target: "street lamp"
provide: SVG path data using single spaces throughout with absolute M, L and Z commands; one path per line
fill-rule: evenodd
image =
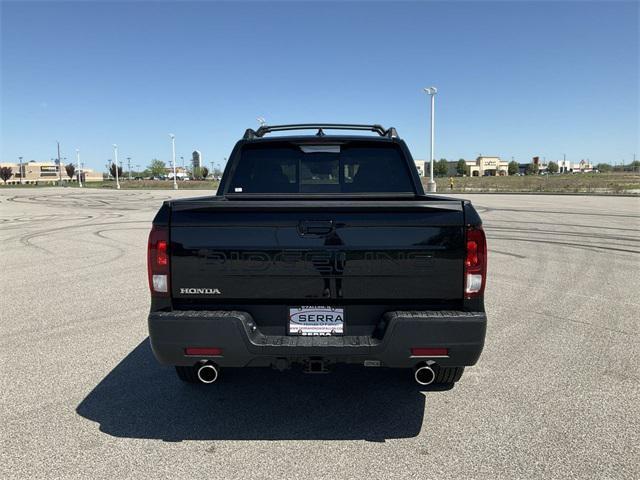
M 128 180 L 131 181 L 131 157 L 127 157 L 128 162 L 127 166 L 128 168 Z
M 79 149 L 76 149 L 76 154 L 78 173 L 78 185 L 81 189 L 83 187 L 82 182 L 82 177 L 80 161 L 80 156 Z
M 19 158 L 20 168 L 20 184 L 23 184 L 23 171 L 24 173 L 23 166 L 23 161 L 22 163 L 23 157 L 21 156 L 17 158 Z
M 61 187 L 63 185 L 62 172 L 62 168 L 67 160 L 67 157 L 63 157 L 61 162 L 59 166 L 60 174 L 60 183 Z
M 114 161 L 115 169 L 114 167 L 116 184 L 116 189 L 120 189 L 119 179 L 118 170 L 118 148 L 117 144 L 113 144 L 114 152 Z
M 59 186 L 62 186 L 62 171 L 61 173 L 62 163 L 60 157 L 60 143 L 61 142 L 57 141 L 57 160 L 59 175 Z
M 430 178 L 427 187 L 427 192 L 436 192 L 436 184 L 434 180 L 433 174 L 434 164 L 434 134 L 435 96 L 437 92 L 437 87 L 428 87 L 424 88 L 424 92 L 431 97 L 431 122 L 430 145 Z
M 173 134 L 169 134 L 170 139 L 171 137 L 172 147 L 172 157 L 173 179 L 173 186 L 174 190 L 178 189 L 176 173 L 176 167 L 175 140 L 175 135 Z

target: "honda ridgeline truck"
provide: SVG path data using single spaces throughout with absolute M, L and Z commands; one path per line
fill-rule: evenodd
M 235 367 L 271 367 L 281 370 L 296 366 L 308 372 L 325 372 L 338 363 L 410 369 L 419 385 L 452 384 L 460 379 L 465 366 L 475 365 L 483 349 L 486 321 L 483 295 L 486 283 L 487 247 L 480 217 L 469 201 L 425 194 L 411 154 L 394 129 L 373 125 L 305 124 L 260 127 L 256 132 L 249 128 L 233 150 L 215 196 L 165 201 L 155 217 L 148 244 L 148 275 L 152 301 L 148 321 L 152 350 L 160 363 L 175 366 L 179 378 L 187 382 L 214 383 L 221 369 Z M 310 134 L 292 136 L 276 132 L 313 129 Z M 327 134 L 324 130 L 339 130 L 348 134 Z

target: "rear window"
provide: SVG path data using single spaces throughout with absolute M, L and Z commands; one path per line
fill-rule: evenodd
M 243 149 L 228 189 L 229 193 L 412 193 L 414 189 L 409 170 L 399 147 L 393 144 L 305 145 L 283 144 L 278 143 L 262 145 L 246 145 Z

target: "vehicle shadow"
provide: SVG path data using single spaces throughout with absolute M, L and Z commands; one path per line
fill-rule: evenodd
M 371 441 L 418 436 L 422 426 L 426 397 L 412 382 L 408 371 L 343 366 L 330 374 L 306 374 L 295 370 L 279 372 L 268 369 L 222 369 L 219 382 L 212 385 L 189 385 L 178 380 L 173 369 L 157 365 L 146 338 L 97 385 L 75 409 L 79 415 L 100 424 L 100 430 L 112 436 L 133 438 L 160 439 L 167 441 L 200 440 L 346 440 L 362 439 Z

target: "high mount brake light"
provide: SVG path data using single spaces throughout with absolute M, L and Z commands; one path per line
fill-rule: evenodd
M 154 226 L 149 235 L 147 255 L 147 260 L 149 287 L 152 296 L 165 297 L 169 296 L 169 277 L 170 265 L 168 229 L 165 227 L 158 227 Z
M 466 252 L 464 266 L 465 292 L 465 298 L 474 298 L 482 296 L 486 283 L 487 261 L 487 247 L 485 234 L 481 226 L 476 227 L 469 227 L 466 232 Z

